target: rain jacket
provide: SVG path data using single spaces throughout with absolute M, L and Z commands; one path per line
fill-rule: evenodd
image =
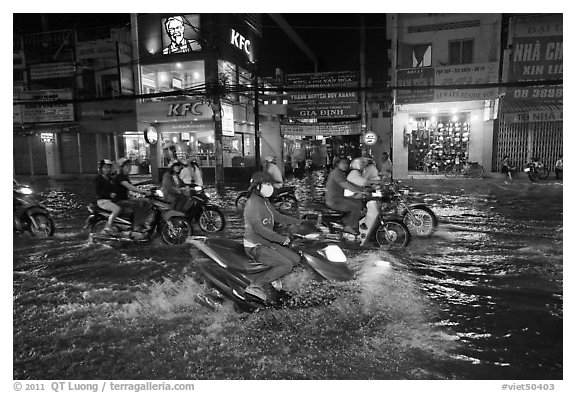
M 269 246 L 273 243 L 282 243 L 286 240 L 286 236 L 278 234 L 273 230 L 275 221 L 284 224 L 300 224 L 301 220 L 278 213 L 272 204 L 265 198 L 253 192 L 247 201 L 244 212 L 245 229 L 244 238 L 244 243 L 245 247 L 254 247 L 259 244 Z

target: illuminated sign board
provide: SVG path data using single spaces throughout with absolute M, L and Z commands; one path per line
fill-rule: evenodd
M 176 53 L 185 53 L 202 50 L 202 47 L 196 38 L 198 38 L 199 15 L 174 15 L 162 19 L 163 32 L 162 37 L 162 52 L 164 55 Z
M 233 29 L 231 29 L 230 34 L 230 43 L 239 49 L 244 51 L 250 58 L 251 55 L 251 41 L 247 39 L 242 35 L 238 32 Z

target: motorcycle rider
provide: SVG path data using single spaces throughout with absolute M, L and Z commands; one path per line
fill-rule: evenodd
M 172 205 L 173 209 L 178 211 L 185 212 L 191 207 L 192 203 L 188 197 L 184 193 L 182 188 L 184 185 L 180 177 L 180 174 L 184 166 L 179 160 L 173 159 L 169 164 L 169 170 L 164 173 L 162 180 L 162 189 L 164 196 L 164 200 Z
M 350 164 L 350 171 L 346 179 L 349 182 L 359 187 L 364 188 L 371 185 L 371 181 L 367 179 L 364 175 L 366 167 L 366 160 L 362 158 L 354 158 Z M 367 213 L 365 217 L 365 222 L 362 229 L 366 230 L 369 229 L 378 216 L 378 202 L 374 200 L 371 200 L 366 203 Z
M 114 163 L 108 159 L 102 159 L 99 163 L 98 174 L 95 179 L 95 183 L 96 193 L 98 197 L 97 204 L 99 208 L 112 212 L 109 216 L 103 232 L 110 234 L 114 234 L 118 231 L 113 225 L 113 221 L 119 214 L 121 210 L 120 206 L 113 202 L 117 197 L 115 184 L 111 175 L 112 169 Z
M 186 186 L 190 186 L 194 185 L 203 186 L 202 172 L 197 163 L 193 157 L 189 157 L 186 161 L 186 165 L 182 169 L 179 174 L 180 179 Z
M 344 189 L 364 194 L 364 189 L 348 181 L 346 177 L 349 167 L 349 160 L 344 157 L 340 157 L 337 162 L 336 167 L 330 173 L 327 180 L 325 192 L 325 202 L 328 207 L 335 210 L 346 213 L 342 219 L 344 226 L 343 230 L 354 235 L 359 235 L 358 225 L 362 212 L 362 202 L 358 199 L 344 196 Z
M 289 237 L 277 233 L 273 230 L 275 221 L 284 224 L 301 224 L 302 220 L 280 214 L 268 200 L 274 190 L 273 184 L 274 180 L 265 172 L 256 172 L 252 177 L 248 191 L 249 195 L 244 212 L 245 229 L 244 238 L 244 246 L 246 254 L 258 262 L 271 268 L 258 278 L 258 281 L 247 287 L 246 292 L 254 296 L 265 299 L 266 295 L 263 288 L 267 285 L 289 273 L 300 260 L 300 255 L 286 246 L 290 241 Z
M 148 211 L 150 206 L 148 200 L 143 198 L 133 199 L 129 199 L 129 191 L 148 196 L 149 192 L 133 185 L 130 180 L 129 176 L 131 169 L 131 161 L 127 158 L 124 157 L 117 160 L 118 172 L 114 178 L 114 180 L 116 195 L 114 201 L 122 210 L 134 213 L 134 228 L 137 229 L 136 222 L 141 221 L 137 216 L 146 215 L 143 221 L 141 230 L 147 232 L 150 228 L 151 222 L 153 218 L 153 213 Z

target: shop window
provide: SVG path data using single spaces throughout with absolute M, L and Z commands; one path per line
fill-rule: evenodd
M 469 146 L 470 126 L 469 117 L 467 113 L 459 113 L 452 115 L 442 115 L 423 118 L 416 118 L 410 122 L 407 127 L 408 156 L 408 169 L 425 171 L 429 172 L 440 171 L 447 165 L 455 163 L 457 161 L 468 161 Z
M 205 83 L 204 61 L 192 61 L 190 62 L 180 62 L 164 64 L 159 64 L 142 66 L 141 70 L 142 74 L 141 80 L 142 90 L 145 94 L 149 94 L 165 92 L 169 92 L 177 90 L 184 90 L 196 88 L 203 88 Z M 161 97 L 154 100 L 161 100 L 164 98 Z
M 468 64 L 473 63 L 473 57 L 474 41 L 472 39 L 468 40 L 449 41 L 449 64 L 453 65 L 456 64 Z
M 432 44 L 420 44 L 416 45 L 404 45 L 403 47 L 402 68 L 413 68 L 428 67 L 432 65 Z

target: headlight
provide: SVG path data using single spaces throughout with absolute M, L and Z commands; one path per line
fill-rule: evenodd
M 339 246 L 335 245 L 329 245 L 323 249 L 321 250 L 325 253 L 326 258 L 332 262 L 345 262 L 347 258 L 346 257 Z
M 376 191 L 372 193 L 372 197 L 382 197 L 382 192 L 378 190 L 379 191 Z
M 526 168 L 525 167 L 524 172 L 530 172 L 531 168 Z
M 18 192 L 25 195 L 30 195 L 34 192 L 28 187 L 20 187 L 22 188 L 18 189 Z
M 192 189 L 197 192 L 201 192 L 203 188 L 201 187 L 203 186 L 196 186 Z
M 155 195 L 160 198 L 163 198 L 164 196 L 163 192 L 161 191 L 163 190 L 158 189 L 156 190 L 155 191 Z

